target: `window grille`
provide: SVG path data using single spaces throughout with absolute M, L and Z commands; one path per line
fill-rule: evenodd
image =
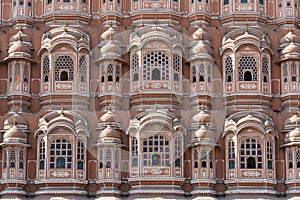
M 244 168 L 253 169 L 262 169 L 262 147 L 259 141 L 255 139 L 247 139 L 241 142 L 240 155 L 240 163 L 241 169 L 246 169 Z
M 56 139 L 50 143 L 50 169 L 55 169 L 59 168 L 61 169 L 63 168 L 72 169 L 72 155 L 73 155 L 72 151 L 73 151 L 71 142 L 65 139 Z
M 73 81 L 74 79 L 74 63 L 71 57 L 69 56 L 60 56 L 56 59 L 54 69 L 54 81 Z M 65 77 L 64 75 L 66 74 L 67 76 Z
M 244 56 L 240 58 L 238 64 L 239 64 L 238 71 L 238 81 L 258 81 L 258 74 L 257 67 L 257 63 L 254 57 L 250 56 Z
M 233 67 L 232 58 L 229 56 L 227 56 L 225 60 L 225 76 L 226 82 L 233 82 Z
M 154 51 L 149 53 L 144 56 L 143 73 L 143 79 L 146 80 L 169 80 L 169 63 L 168 56 L 165 54 L 159 51 Z
M 85 56 L 81 56 L 79 60 L 79 81 L 83 83 L 86 82 L 87 78 L 87 61 Z
M 269 83 L 269 59 L 266 57 L 265 56 L 262 60 L 262 68 L 263 82 L 268 83 Z

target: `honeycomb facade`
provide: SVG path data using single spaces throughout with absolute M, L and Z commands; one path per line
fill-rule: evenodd
M 296 199 L 300 194 L 300 60 L 299 1 L 289 0 L 95 0 L 2 0 L 0 14 L 1 39 L 0 48 L 0 155 L 0 196 L 4 199 L 54 199 L 58 198 L 75 199 L 151 199 L 155 198 L 170 199 L 241 199 L 245 198 L 284 199 Z

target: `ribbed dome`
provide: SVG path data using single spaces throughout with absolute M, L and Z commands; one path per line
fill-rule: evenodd
M 200 112 L 194 115 L 192 119 L 197 122 L 207 121 L 207 120 L 210 116 L 210 115 L 206 113 L 202 110 Z
M 292 42 L 282 50 L 282 54 L 293 53 L 300 53 L 300 45 L 293 42 Z
M 289 136 L 292 137 L 300 137 L 300 128 L 298 127 L 296 128 L 292 131 L 290 132 Z
M 22 30 L 19 31 L 19 32 L 11 37 L 9 41 L 12 42 L 21 41 L 30 43 L 31 41 L 30 35 L 29 37 L 27 34 L 26 34 L 22 32 Z
M 16 138 L 27 139 L 27 135 L 23 130 L 16 128 L 18 127 L 14 125 L 13 127 L 5 132 L 3 137 L 5 138 L 3 139 L 12 138 Z
M 198 138 L 205 138 L 207 134 L 208 130 L 203 124 L 200 128 L 201 129 L 199 129 L 195 132 L 195 136 Z
M 117 32 L 114 27 L 109 27 L 108 29 L 101 34 L 101 39 L 104 40 L 110 39 L 113 35 L 117 33 Z
M 13 125 L 17 124 L 20 125 L 27 125 L 27 123 L 28 123 L 26 119 L 17 113 L 15 113 L 15 114 L 11 116 L 4 121 L 4 126 Z
M 195 40 L 210 40 L 209 34 L 201 27 L 200 27 L 192 34 L 192 38 Z
M 212 55 L 213 52 L 212 51 L 211 47 L 210 47 L 206 44 L 205 44 L 203 40 L 200 40 L 197 45 L 192 48 L 192 53 L 195 54 L 207 54 Z
M 9 47 L 8 53 L 10 54 L 16 52 L 21 52 L 30 54 L 31 52 L 31 47 L 27 44 L 21 41 L 17 41 L 19 42 L 16 42 Z
M 101 49 L 102 50 L 100 50 L 102 54 L 111 53 L 112 53 L 116 54 L 121 55 L 122 51 L 120 47 L 118 45 L 114 44 L 112 40 L 109 40 L 108 43 L 105 44 Z
M 120 139 L 120 134 L 110 126 L 108 126 L 103 130 L 102 131 L 100 135 L 101 139 L 103 137 L 111 137 Z

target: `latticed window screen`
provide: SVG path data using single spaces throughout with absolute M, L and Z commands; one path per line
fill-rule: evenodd
M 133 72 L 133 81 L 138 81 L 139 79 L 139 58 L 138 54 L 134 54 L 132 57 L 132 63 L 131 61 Z
M 143 143 L 143 162 L 144 166 L 170 166 L 170 147 L 169 140 L 165 137 L 161 135 L 154 135 L 156 136 L 151 136 L 145 139 Z
M 116 73 L 115 71 L 116 76 L 116 80 L 114 81 L 119 82 L 121 74 L 121 67 L 122 66 L 118 65 L 116 67 Z
M 180 59 L 181 60 L 179 55 L 178 54 L 174 54 L 173 57 L 173 80 L 175 81 L 179 81 L 180 63 Z
M 49 81 L 50 65 L 50 61 L 48 56 L 46 56 L 48 55 L 44 56 L 43 61 L 43 82 L 47 82 Z
M 175 142 L 175 167 L 180 167 L 181 162 L 180 158 L 181 154 L 181 141 L 180 137 L 176 137 Z
M 10 153 L 9 157 L 10 161 L 9 160 L 10 164 L 10 168 L 15 168 L 16 166 L 15 167 L 16 163 L 16 152 L 13 148 L 11 151 L 10 149 Z
M 77 143 L 77 169 L 83 169 L 84 165 L 84 159 L 85 161 L 84 154 L 84 148 L 85 150 L 83 142 L 80 139 Z
M 103 150 L 101 149 L 100 148 L 99 157 L 99 162 L 100 160 L 99 164 L 99 168 L 102 169 L 103 167 L 103 158 L 104 158 L 103 154 Z
M 292 82 L 296 82 L 297 80 L 297 68 L 295 64 L 293 63 L 291 66 L 291 75 L 292 77 L 291 78 Z
M 106 166 L 107 168 L 111 168 L 112 166 L 111 167 L 112 156 L 112 152 L 109 148 L 106 152 L 105 158 L 106 160 Z
M 18 82 L 20 81 L 21 72 L 20 67 L 20 63 L 18 62 L 16 62 L 15 67 L 15 72 L 14 70 L 15 75 L 14 73 L 15 77 L 15 81 Z
M 267 57 L 263 57 L 262 62 L 262 70 L 263 82 L 268 83 L 269 83 L 269 59 Z
M 207 166 L 207 151 L 206 150 L 202 150 L 200 155 L 201 157 L 200 158 L 201 164 L 201 168 L 206 168 Z
M 226 82 L 233 82 L 233 67 L 232 58 L 229 56 L 227 56 L 225 60 L 225 78 Z
M 169 61 L 168 57 L 165 53 L 158 51 L 154 51 L 149 53 L 144 56 L 143 65 L 143 79 L 146 80 L 169 80 Z
M 72 143 L 69 141 L 65 139 L 57 139 L 53 141 L 52 141 L 50 145 L 50 169 L 58 169 L 56 168 L 64 169 L 62 168 L 72 169 L 72 154 L 73 156 L 72 149 Z
M 79 81 L 83 83 L 86 82 L 87 78 L 87 61 L 86 56 L 81 56 L 79 60 Z
M 39 169 L 41 169 L 41 170 L 45 169 L 45 142 L 43 140 L 40 142 L 39 151 Z
M 267 143 L 267 161 L 268 169 L 273 169 L 273 155 L 272 151 L 273 151 L 272 147 L 272 143 L 273 142 L 269 141 Z
M 74 79 L 74 63 L 71 57 L 69 56 L 60 56 L 56 59 L 54 69 L 54 81 L 73 81 Z
M 194 164 L 194 168 L 198 168 L 198 157 L 199 159 L 198 154 L 198 150 L 195 150 L 193 154 Z
M 196 81 L 196 69 L 195 65 L 192 65 L 192 74 L 191 72 L 192 76 L 192 82 L 195 83 Z
M 19 169 L 24 169 L 24 152 L 25 151 L 21 150 L 19 152 Z
M 290 148 L 287 152 L 288 167 L 289 169 L 293 168 L 293 153 Z
M 299 168 L 300 168 L 300 150 L 298 149 L 297 148 L 296 155 L 296 167 Z
M 235 144 L 233 140 L 231 139 L 232 140 L 228 141 L 228 159 L 229 169 L 234 169 L 235 167 Z
M 3 150 L 3 169 L 6 169 L 7 167 L 7 152 L 5 147 Z
M 115 153 L 114 157 L 115 163 L 115 168 L 118 169 L 119 167 L 119 160 L 120 154 L 118 150 L 116 150 Z
M 132 163 L 132 167 L 134 167 L 138 166 L 138 157 L 137 159 L 138 155 L 138 142 L 136 138 L 132 138 L 131 143 L 131 149 Z
M 262 147 L 259 141 L 255 139 L 247 139 L 241 142 L 240 151 L 240 163 L 241 169 L 247 168 L 254 169 L 262 169 Z
M 238 81 L 258 81 L 258 76 L 257 63 L 254 57 L 250 56 L 244 56 L 240 58 L 238 62 Z
M 204 64 L 200 64 L 199 68 L 198 66 L 199 76 L 199 81 L 201 82 L 205 82 L 205 78 L 206 74 L 205 72 L 205 68 Z

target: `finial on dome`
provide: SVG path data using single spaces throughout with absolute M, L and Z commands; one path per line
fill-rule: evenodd
M 112 27 L 112 21 L 109 22 L 109 27 Z
M 248 33 L 248 20 L 247 18 L 245 29 L 245 33 Z
M 289 32 L 292 32 L 292 26 L 289 27 Z
M 203 103 L 202 102 L 201 109 L 203 112 L 205 107 Z
M 158 25 L 156 17 L 155 16 L 154 23 L 156 32 L 158 28 Z
M 15 116 L 13 119 L 13 125 L 16 126 L 17 125 Z
M 107 110 L 110 111 L 112 110 L 112 108 L 111 104 L 109 104 Z
M 248 109 L 248 113 L 250 116 L 251 112 L 251 109 L 249 104 Z
M 67 32 L 67 29 L 68 23 L 66 19 L 64 26 L 64 31 Z
M 63 116 L 64 112 L 64 104 L 62 102 L 61 109 L 61 113 Z
M 154 107 L 154 110 L 156 113 L 157 109 L 157 100 Z
M 297 111 L 294 107 L 293 114 L 293 115 L 297 115 Z

